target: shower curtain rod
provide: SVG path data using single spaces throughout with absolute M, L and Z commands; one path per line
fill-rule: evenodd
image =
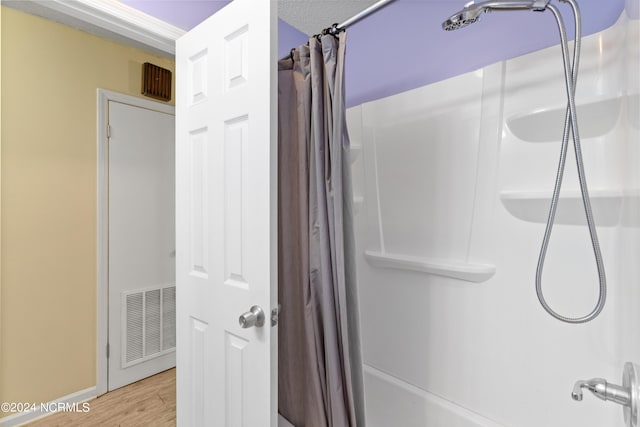
M 336 35 L 351 25 L 359 21 L 367 16 L 376 12 L 396 0 L 380 0 L 343 22 L 339 24 L 334 24 L 330 27 L 323 30 L 320 34 L 329 34 Z M 284 58 L 291 58 L 293 61 L 293 53 L 296 48 L 292 48 L 289 55 Z
M 330 32 L 332 34 L 336 34 L 369 15 L 374 13 L 382 8 L 395 1 L 396 0 L 380 0 L 367 8 L 360 12 L 343 22 L 339 24 L 335 24 L 326 31 Z

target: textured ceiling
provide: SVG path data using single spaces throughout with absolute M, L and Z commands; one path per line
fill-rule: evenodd
M 278 0 L 278 14 L 280 18 L 299 30 L 309 35 L 317 33 L 335 23 L 340 23 L 353 16 L 376 2 L 376 0 Z

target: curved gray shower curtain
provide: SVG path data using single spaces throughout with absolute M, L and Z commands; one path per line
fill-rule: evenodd
M 363 385 L 356 285 L 349 142 L 345 117 L 344 84 L 344 64 L 346 35 L 343 31 L 336 37 L 332 35 L 311 38 L 308 45 L 292 50 L 292 57 L 279 61 L 279 299 L 282 309 L 279 325 L 279 412 L 297 427 L 364 427 Z

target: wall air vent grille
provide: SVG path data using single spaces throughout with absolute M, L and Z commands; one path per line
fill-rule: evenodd
M 163 292 L 163 301 L 162 305 L 163 309 L 162 313 L 163 325 L 163 337 L 164 337 L 162 350 L 174 349 L 176 345 L 176 330 L 175 326 L 176 322 L 176 312 L 175 287 L 171 287 L 169 288 L 165 288 Z
M 165 354 L 175 350 L 176 333 L 175 328 L 175 286 L 168 287 L 122 292 L 124 312 L 124 318 L 122 336 L 122 367 L 125 368 Z
M 143 293 L 126 295 L 126 330 L 125 334 L 126 350 L 126 363 L 139 359 L 143 357 L 143 333 L 144 327 L 142 319 L 143 307 Z
M 165 101 L 171 101 L 172 72 L 169 70 L 150 63 L 144 63 L 142 70 L 142 94 L 146 96 Z

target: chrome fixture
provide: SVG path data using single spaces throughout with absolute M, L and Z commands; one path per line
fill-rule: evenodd
M 265 322 L 265 314 L 262 308 L 258 306 L 252 306 L 249 312 L 242 314 L 239 318 L 239 325 L 243 328 L 258 327 L 262 327 Z
M 395 1 L 396 0 L 380 0 L 373 4 L 340 24 L 335 24 L 327 30 L 334 35 L 350 26 L 364 18 L 374 13 Z
M 631 399 L 631 393 L 629 389 L 616 385 L 608 383 L 607 381 L 601 378 L 596 378 L 589 380 L 580 380 L 575 383 L 572 394 L 572 398 L 577 401 L 582 401 L 583 397 L 583 393 L 582 389 L 585 388 L 592 392 L 598 398 L 605 401 L 611 401 L 626 406 L 630 405 Z
M 604 307 L 606 299 L 606 279 L 603 262 L 591 206 L 583 163 L 575 103 L 575 88 L 577 80 L 581 39 L 581 21 L 579 9 L 575 0 L 560 0 L 570 5 L 573 11 L 575 23 L 575 38 L 572 64 L 568 60 L 568 43 L 564 22 L 558 9 L 548 0 L 495 0 L 479 3 L 470 2 L 466 4 L 463 9 L 450 17 L 442 25 L 443 29 L 448 31 L 458 29 L 478 21 L 483 12 L 516 10 L 551 11 L 555 17 L 560 35 L 565 78 L 565 82 L 568 104 L 565 119 L 559 163 L 546 227 L 537 264 L 535 283 L 537 296 L 543 308 L 553 317 L 567 323 L 584 323 L 595 319 L 600 313 Z M 554 223 L 564 171 L 570 130 L 573 136 L 573 141 L 581 193 L 588 227 L 597 268 L 599 283 L 599 296 L 595 306 L 591 312 L 581 317 L 573 317 L 561 315 L 552 309 L 546 301 L 541 286 L 544 263 L 550 238 Z
M 620 386 L 608 383 L 605 379 L 600 378 L 596 378 L 589 380 L 581 380 L 576 382 L 571 395 L 574 400 L 579 401 L 583 401 L 583 388 L 590 391 L 601 400 L 614 402 L 623 406 L 625 425 L 628 427 L 638 427 L 639 423 L 638 416 L 638 401 L 639 397 L 638 382 L 638 371 L 637 366 L 630 362 L 627 362 L 624 367 L 623 374 L 623 385 Z
M 455 30 L 469 25 L 478 21 L 482 13 L 487 13 L 493 11 L 527 10 L 540 11 L 544 11 L 550 0 L 492 0 L 476 4 L 472 1 L 464 5 L 463 9 L 450 17 L 442 24 L 442 28 L 447 31 Z

